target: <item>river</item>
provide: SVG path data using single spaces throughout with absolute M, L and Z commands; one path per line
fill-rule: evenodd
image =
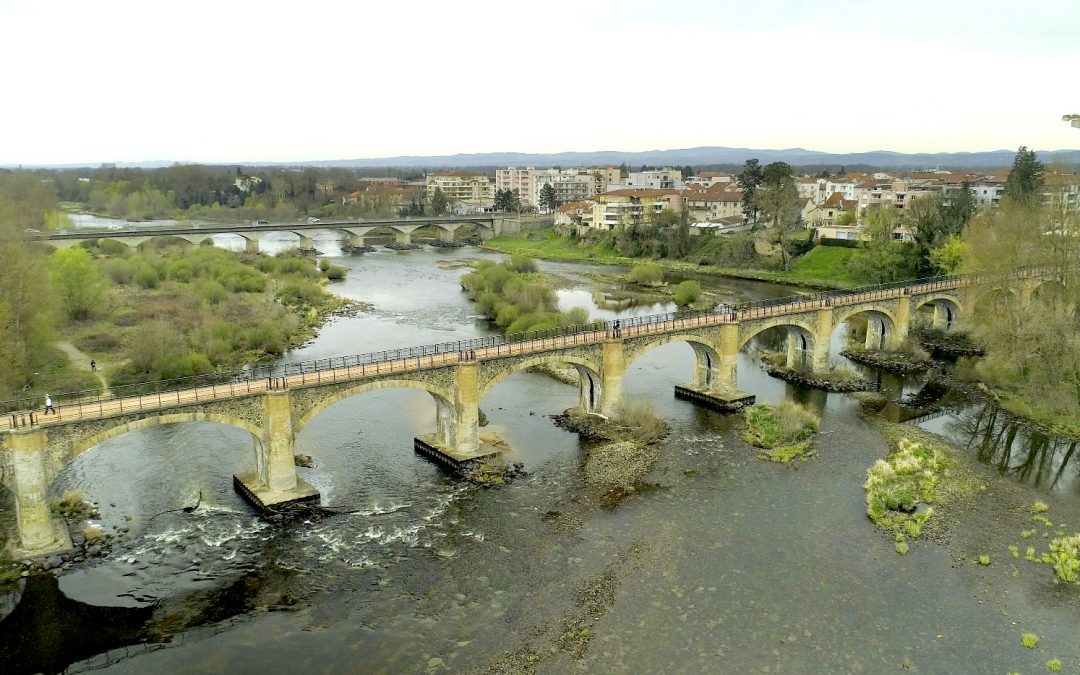
M 888 450 L 851 398 L 793 387 L 762 373 L 750 348 L 739 356 L 738 385 L 766 402 L 793 396 L 823 413 L 817 456 L 793 468 L 760 461 L 734 430 L 736 419 L 673 399 L 673 385 L 692 379 L 693 352 L 685 343 L 652 349 L 628 368 L 623 394 L 649 400 L 673 428 L 646 488 L 615 503 L 584 483 L 583 468 L 590 459 L 575 435 L 556 428 L 548 417 L 576 404 L 577 390 L 538 374 L 519 373 L 498 384 L 480 406 L 530 475 L 492 491 L 463 485 L 412 451 L 412 438 L 435 426 L 432 397 L 416 390 L 379 390 L 339 402 L 302 430 L 295 451 L 313 456 L 315 467 L 298 469 L 336 515 L 283 525 L 264 522 L 232 490 L 232 474 L 253 468 L 253 441 L 245 432 L 206 422 L 153 427 L 118 436 L 79 456 L 49 487 L 53 497 L 75 488 L 99 505 L 106 529 L 127 529 L 124 546 L 93 566 L 29 581 L 18 606 L 0 625 L 0 657 L 5 673 L 99 669 L 115 672 L 453 672 L 474 670 L 560 672 L 895 672 L 912 667 L 927 672 L 1035 671 L 1050 655 L 1020 648 L 1017 617 L 1038 623 L 1044 644 L 1063 646 L 1052 655 L 1079 663 L 1076 607 L 1044 602 L 1040 593 L 1012 594 L 1007 608 L 988 597 L 985 582 L 942 545 L 920 543 L 902 558 L 865 517 L 862 486 L 867 468 Z M 310 343 L 284 357 L 295 361 L 488 335 L 491 331 L 459 289 L 460 262 L 501 256 L 465 248 L 342 256 L 332 237 L 315 239 L 323 254 L 349 271 L 332 292 L 374 305 L 370 312 L 332 322 Z M 542 261 L 541 268 L 566 280 L 559 298 L 564 307 L 587 306 L 604 318 L 671 309 L 663 305 L 598 311 L 585 273 L 611 272 L 609 267 Z M 1009 481 L 1011 488 L 1076 506 L 1076 468 L 1061 451 L 1050 468 L 1070 477 L 1053 482 Z M 708 289 L 735 302 L 792 294 L 795 289 L 759 282 L 701 277 Z M 925 424 L 960 436 L 967 411 Z M 916 378 L 891 383 L 897 395 L 919 387 Z M 201 506 L 191 514 L 176 511 L 201 497 Z M 778 335 L 764 335 L 760 341 L 777 348 Z

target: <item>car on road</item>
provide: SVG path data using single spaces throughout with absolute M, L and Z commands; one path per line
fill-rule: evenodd
M 27 228 L 23 231 L 28 234 L 39 234 L 40 230 L 32 228 Z
M 107 226 L 108 231 L 109 230 L 122 230 L 123 226 L 119 224 L 111 224 Z
M 314 217 L 310 217 L 306 220 L 308 224 L 317 224 L 321 222 L 322 221 L 318 218 Z

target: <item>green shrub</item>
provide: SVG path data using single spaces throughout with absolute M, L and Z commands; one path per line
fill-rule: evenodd
M 145 262 L 139 265 L 131 280 L 138 286 L 145 289 L 150 289 L 157 288 L 160 283 L 160 278 L 157 270 L 150 264 Z
M 284 352 L 285 346 L 285 338 L 280 328 L 272 322 L 264 321 L 246 330 L 244 335 L 246 343 L 249 348 L 263 351 L 269 354 L 280 354 Z
M 680 283 L 675 287 L 673 294 L 673 299 L 676 305 L 682 307 L 686 307 L 697 301 L 701 294 L 701 285 L 696 281 L 688 280 Z
M 1062 537 L 1053 539 L 1050 544 L 1049 563 L 1053 565 L 1056 576 L 1063 582 L 1074 583 L 1080 581 L 1080 532 L 1070 537 Z
M 211 373 L 214 369 L 208 358 L 203 354 L 190 351 L 181 357 L 168 361 L 159 374 L 159 379 L 171 379 Z
M 328 265 L 324 272 L 327 279 L 335 281 L 343 280 L 346 276 L 347 272 L 346 268 L 336 265 Z
M 629 277 L 630 281 L 636 284 L 648 286 L 653 286 L 659 284 L 663 278 L 663 271 L 659 265 L 652 263 L 643 263 L 634 266 L 629 273 Z
M 1026 632 L 1022 634 L 1022 642 L 1023 646 L 1032 649 L 1036 648 L 1039 644 L 1039 639 L 1037 635 L 1033 633 L 1028 633 Z
M 316 306 L 321 305 L 325 298 L 325 291 L 319 284 L 302 278 L 293 277 L 285 281 L 278 293 L 278 297 L 287 305 L 305 305 Z
M 136 270 L 138 269 L 138 264 L 132 260 L 121 258 L 114 258 L 105 261 L 104 266 L 105 273 L 112 283 L 119 285 L 126 285 L 131 284 Z
M 195 292 L 198 297 L 204 301 L 212 305 L 217 305 L 225 301 L 228 296 L 228 292 L 222 284 L 215 280 L 211 279 L 202 279 L 195 283 Z
M 518 273 L 530 273 L 538 271 L 537 263 L 532 259 L 526 256 L 518 254 L 514 254 L 506 264 L 510 271 Z

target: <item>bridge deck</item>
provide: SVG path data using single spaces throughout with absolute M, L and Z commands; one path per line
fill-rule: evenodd
M 163 411 L 197 403 L 248 396 L 279 388 L 292 388 L 361 380 L 371 377 L 449 366 L 468 360 L 483 360 L 553 351 L 572 346 L 595 344 L 614 337 L 611 322 L 606 330 L 595 330 L 515 342 L 508 342 L 466 351 L 398 358 L 350 366 L 332 367 L 285 376 L 205 385 L 156 393 L 108 398 L 85 398 L 56 405 L 56 414 L 44 415 L 39 411 L 22 410 L 0 418 L 0 431 L 29 425 L 50 426 L 141 412 Z M 619 338 L 674 333 L 698 327 L 737 323 L 744 320 L 790 315 L 808 311 L 846 306 L 910 295 L 957 288 L 963 283 L 959 278 L 900 287 L 889 287 L 836 295 L 819 294 L 804 300 L 796 298 L 784 303 L 757 306 L 655 322 L 644 322 L 648 317 L 639 317 L 622 320 Z

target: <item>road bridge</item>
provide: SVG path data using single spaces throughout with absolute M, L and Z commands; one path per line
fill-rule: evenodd
M 451 241 L 462 226 L 471 225 L 477 227 L 483 240 L 503 233 L 509 220 L 505 214 L 485 214 L 475 216 L 420 217 L 296 223 L 258 223 L 254 224 L 204 223 L 180 224 L 173 226 L 128 227 L 96 230 L 82 229 L 59 232 L 27 233 L 26 238 L 31 241 L 39 241 L 58 248 L 67 248 L 98 239 L 111 239 L 135 247 L 156 237 L 171 237 L 198 244 L 215 234 L 235 234 L 245 239 L 245 251 L 254 253 L 260 250 L 259 240 L 267 234 L 285 232 L 296 234 L 299 238 L 299 248 L 309 250 L 315 248 L 311 235 L 315 231 L 332 231 L 340 234 L 347 245 L 358 248 L 364 246 L 371 237 L 392 235 L 398 243 L 411 243 L 412 232 L 429 225 L 435 228 L 440 240 Z
M 316 416 L 339 400 L 384 388 L 412 388 L 427 391 L 435 401 L 434 433 L 415 439 L 415 448 L 451 466 L 460 466 L 497 453 L 478 438 L 479 403 L 503 378 L 539 364 L 567 364 L 580 374 L 579 405 L 585 412 L 614 413 L 622 396 L 622 378 L 629 365 L 655 347 L 674 342 L 688 342 L 695 355 L 694 381 L 676 388 L 689 400 L 724 410 L 752 403 L 754 395 L 736 389 L 736 363 L 739 352 L 756 336 L 769 329 L 786 329 L 788 364 L 804 363 L 819 374 L 829 369 L 829 342 L 835 328 L 856 314 L 867 317 L 867 347 L 895 348 L 905 339 L 916 311 L 932 307 L 934 324 L 944 328 L 975 306 L 980 278 L 952 276 L 724 306 L 711 311 L 661 314 L 526 334 L 488 337 L 285 365 L 252 367 L 225 378 L 196 378 L 114 388 L 109 396 L 67 394 L 54 396 L 55 414 L 42 415 L 39 402 L 25 399 L 0 403 L 0 476 L 16 498 L 19 557 L 42 555 L 69 547 L 62 523 L 51 518 L 46 500 L 48 485 L 61 469 L 80 454 L 107 439 L 145 426 L 190 421 L 210 421 L 246 429 L 255 440 L 255 472 L 235 476 L 235 484 L 249 499 L 262 506 L 318 498 L 318 493 L 296 474 L 293 453 L 294 437 Z

